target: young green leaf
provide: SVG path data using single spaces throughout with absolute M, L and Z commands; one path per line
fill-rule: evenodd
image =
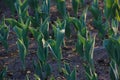
M 25 45 L 22 40 L 18 39 L 17 44 L 19 51 L 20 58 L 22 62 L 23 66 L 23 69 L 25 69 L 25 58 L 27 54 L 27 50 L 25 46 Z
M 60 13 L 64 19 L 66 16 L 66 5 L 65 0 L 56 0 L 57 4 L 57 8 Z
M 72 0 L 72 5 L 75 15 L 76 16 L 77 16 L 80 3 L 80 0 Z

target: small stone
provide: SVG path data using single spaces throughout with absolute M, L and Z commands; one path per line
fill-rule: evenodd
M 27 71 L 27 74 L 30 74 L 31 72 L 32 71 Z

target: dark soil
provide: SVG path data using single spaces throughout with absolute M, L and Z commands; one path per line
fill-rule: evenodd
M 15 33 L 11 28 L 9 35 L 8 41 L 9 45 L 9 51 L 7 54 L 3 47 L 1 43 L 0 46 L 0 70 L 5 66 L 9 67 L 8 68 L 7 72 L 7 76 L 6 78 L 10 80 L 25 80 L 26 75 L 27 73 L 30 78 L 30 80 L 34 80 L 34 71 L 32 63 L 33 65 L 33 60 L 37 60 L 36 52 L 37 52 L 37 45 L 33 37 L 29 39 L 30 41 L 29 48 L 29 52 L 26 58 L 26 71 L 23 71 L 22 68 L 21 62 L 19 56 L 18 50 L 16 44 L 17 38 Z M 75 50 L 75 46 L 77 37 L 75 32 L 73 30 L 71 38 L 67 39 L 68 38 L 65 38 L 66 46 L 62 48 L 63 52 L 63 60 L 61 61 L 65 62 L 64 61 L 70 64 L 71 69 L 73 69 L 75 66 L 77 69 L 77 80 L 85 80 L 85 75 L 83 66 L 83 62 L 82 60 Z M 96 71 L 97 75 L 98 73 L 99 80 L 110 80 L 109 71 L 109 60 L 108 55 L 105 49 L 105 48 L 102 47 L 102 40 L 101 40 L 97 37 L 96 39 L 96 43 L 94 53 L 94 60 Z M 63 76 L 63 75 L 58 72 L 58 67 L 57 63 L 53 57 L 51 58 L 52 55 L 50 51 L 49 55 L 48 62 L 51 66 L 52 68 L 52 75 L 55 76 L 56 80 L 65 80 Z M 0 12 L 0 16 L 1 18 L 4 14 L 7 17 L 11 17 L 10 12 L 9 8 L 8 8 L 3 5 L 1 5 L 2 3 L 0 0 L 0 8 L 1 8 Z M 56 7 L 53 2 L 51 9 L 51 22 L 56 20 L 59 15 L 59 14 L 56 9 Z M 67 2 L 67 10 L 71 13 L 69 14 L 74 14 L 71 8 L 71 6 L 69 0 Z M 97 31 L 92 27 L 90 20 L 91 19 L 89 19 L 88 24 L 88 26 L 93 33 Z M 91 18 L 91 15 L 88 15 L 88 19 L 89 18 Z M 81 11 L 80 9 L 80 13 L 81 15 Z M 103 6 L 102 4 L 99 5 Z

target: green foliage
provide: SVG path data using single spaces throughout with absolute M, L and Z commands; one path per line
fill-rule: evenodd
M 3 71 L 0 71 L 0 80 L 5 80 L 6 72 L 7 74 L 7 68 L 6 67 L 1 70 Z
M 41 3 L 43 4 L 40 4 L 40 1 L 36 0 L 29 0 L 29 4 L 34 12 L 33 16 L 29 17 L 31 18 L 32 27 L 39 28 L 40 28 L 43 23 L 44 25 L 44 22 L 46 22 L 46 18 L 49 22 L 50 10 L 50 0 L 42 0 Z M 33 4 L 34 4 L 34 5 L 33 6 Z M 48 25 L 48 26 L 49 26 L 50 25 Z M 47 25 L 47 24 L 46 24 L 46 25 Z
M 34 37 L 37 42 L 38 46 L 37 52 L 38 62 L 36 63 L 34 62 L 35 73 L 43 80 L 49 76 L 50 76 L 51 70 L 50 66 L 47 62 L 48 54 L 48 45 L 46 41 L 45 42 L 43 34 L 39 31 L 35 30 L 37 29 L 31 28 L 30 29 L 30 30 L 32 33 Z
M 29 16 L 28 13 L 28 1 L 27 0 L 21 1 L 22 0 L 17 0 L 15 3 L 15 7 L 17 11 L 18 16 L 18 20 L 11 18 L 4 19 L 13 27 L 15 28 L 13 28 L 17 35 L 18 39 L 20 39 L 23 43 L 25 46 L 27 50 L 28 48 L 28 43 L 29 43 L 27 35 L 28 35 L 28 28 L 30 25 L 30 20 L 28 16 Z
M 71 72 L 69 64 L 66 64 L 65 62 L 64 67 L 66 67 L 62 69 L 62 70 L 64 74 L 66 79 L 69 80 L 76 80 L 76 68 L 73 68 L 75 69 Z
M 94 0 L 93 4 L 91 4 L 93 5 L 89 7 L 89 9 L 92 14 L 93 18 L 93 22 L 95 29 L 99 30 L 98 31 L 99 37 L 104 38 L 107 33 L 108 26 L 105 25 L 107 24 L 103 22 L 102 17 L 102 13 L 99 8 L 98 1 L 99 0 Z
M 43 23 L 42 23 L 40 27 L 40 30 L 43 34 L 46 41 L 49 37 L 49 17 L 47 17 Z
M 7 53 L 8 51 L 8 42 L 7 41 L 9 33 L 9 29 L 5 23 L 4 20 L 0 25 L 0 41 L 6 50 Z
M 87 78 L 87 80 L 97 80 L 97 76 L 95 72 L 94 63 L 93 58 L 93 54 L 95 42 L 95 37 L 93 38 L 84 38 L 79 32 L 78 35 L 78 40 L 76 46 L 76 48 L 78 52 L 84 61 L 85 61 L 84 65 Z
M 12 18 L 7 18 L 4 20 L 8 23 L 13 27 L 16 25 L 19 27 L 24 27 L 25 25 L 20 23 L 20 22 Z
M 18 39 L 17 44 L 19 51 L 20 58 L 22 62 L 23 69 L 25 70 L 25 58 L 27 54 L 27 50 L 25 46 L 25 45 L 22 40 Z
M 95 72 L 92 66 L 91 68 L 89 65 L 84 64 L 85 70 L 86 72 L 87 80 L 98 80 L 97 74 Z
M 74 24 L 75 28 L 78 32 L 80 32 L 81 35 L 85 37 L 87 37 L 86 33 L 87 33 L 86 27 L 87 29 L 86 24 L 86 17 L 88 8 L 86 8 L 83 12 L 80 18 L 81 19 L 73 18 L 72 19 L 72 23 Z
M 93 2 L 92 7 L 91 5 L 89 9 L 92 14 L 95 20 L 96 19 L 97 20 L 100 16 L 101 18 L 101 14 L 98 4 L 98 0 L 95 1 L 97 2 Z
M 62 22 L 58 22 L 60 21 L 56 22 L 56 26 L 54 25 L 53 24 L 53 28 L 55 36 L 55 40 L 51 39 L 48 40 L 49 46 L 53 54 L 57 60 L 59 65 L 59 69 L 60 68 L 62 56 L 61 47 L 62 43 L 64 38 L 65 32 L 66 21 Z
M 95 29 L 99 30 L 98 31 L 98 34 L 100 38 L 105 38 L 105 34 L 106 35 L 108 30 L 106 29 L 110 28 L 107 24 L 107 22 L 105 23 L 102 22 L 102 18 L 98 18 L 98 19 L 93 21 L 93 22 Z
M 21 23 L 25 23 L 29 15 L 28 12 L 28 0 L 24 0 L 23 2 L 20 0 L 16 0 L 15 4 L 15 8 L 17 12 L 18 16 L 18 21 Z
M 48 78 L 49 75 L 50 77 L 51 71 L 50 65 L 46 63 L 46 64 L 43 65 L 40 61 L 36 62 L 34 60 L 34 64 L 33 62 L 34 66 L 34 68 L 36 76 L 39 76 L 36 78 L 41 78 L 39 79 L 44 80 Z
M 34 73 L 35 79 L 36 80 L 42 80 L 38 77 L 40 76 L 38 76 L 35 74 Z
M 85 38 L 83 37 L 79 34 L 78 35 L 78 40 L 76 45 L 76 49 L 78 52 L 78 54 L 79 52 L 82 58 L 83 56 L 83 59 L 85 55 L 84 50 L 85 42 Z
M 34 61 L 33 66 L 34 64 L 34 69 L 37 76 L 38 76 L 42 79 L 43 79 L 42 68 L 41 63 L 39 61 L 37 62 Z
M 35 11 L 38 11 L 40 8 L 39 4 L 39 0 L 28 0 L 28 3 L 30 7 L 31 8 Z
M 28 26 L 23 27 L 25 28 L 20 28 L 16 26 L 13 28 L 16 33 L 16 34 L 18 38 L 19 39 L 23 42 L 26 48 L 27 49 L 28 49 L 29 41 L 27 34 L 28 36 Z
M 80 9 L 80 5 L 82 7 L 86 5 L 84 3 L 86 2 L 83 0 L 72 0 L 72 7 L 75 15 L 77 18 L 79 7 Z
M 15 6 L 14 3 L 18 0 L 3 0 L 5 5 L 10 8 L 10 9 L 13 15 L 14 13 L 15 15 L 16 8 L 15 10 Z
M 79 53 L 83 58 L 83 59 L 87 60 L 91 65 L 92 63 L 91 62 L 93 59 L 93 54 L 94 48 L 95 38 L 91 39 L 93 38 L 87 38 L 87 39 L 80 35 L 82 34 L 78 33 L 78 41 L 76 47 L 76 48 L 79 52 Z M 79 47 L 80 47 L 80 48 L 79 49 Z M 81 49 L 81 50 L 80 51 L 80 49 Z
M 49 37 L 49 17 L 48 17 L 42 22 L 37 24 L 40 26 L 37 26 L 36 30 L 39 32 L 41 32 L 43 35 L 45 40 L 47 40 Z M 35 27 L 34 26 L 34 28 L 35 28 Z
M 40 32 L 39 32 L 33 28 L 30 29 L 37 42 L 38 46 L 37 55 L 40 61 L 45 63 L 47 61 L 48 53 L 48 46 L 45 40 L 44 39 L 43 34 Z
M 104 45 L 106 48 L 108 52 L 111 59 L 115 60 L 118 65 L 119 65 L 119 50 L 120 42 L 120 38 L 116 39 L 115 38 L 111 38 L 109 39 L 104 41 Z
M 84 65 L 85 69 L 85 73 L 86 73 L 87 80 L 98 80 L 97 75 L 96 75 L 94 66 L 93 55 L 94 47 L 95 43 L 95 35 L 93 35 L 94 37 L 91 37 L 91 35 L 89 35 L 87 31 L 86 24 L 85 25 L 86 21 L 86 9 L 83 13 L 83 16 L 81 16 L 80 20 L 75 20 L 79 22 L 75 25 L 79 26 L 80 24 L 80 28 L 78 28 L 78 37 L 76 45 L 76 49 L 78 53 L 79 53 L 83 60 L 84 61 L 85 61 Z
M 50 14 L 50 0 L 43 0 L 43 2 L 41 8 L 43 9 L 41 9 L 43 13 L 44 14 L 45 14 L 47 15 L 43 18 L 47 18 Z
M 120 59 L 120 53 L 119 55 L 120 51 L 120 37 L 116 38 L 112 37 L 112 38 L 104 40 L 104 45 L 109 55 L 111 63 L 110 61 L 110 72 L 111 80 L 119 80 L 120 78 L 120 61 L 119 63 Z
M 71 15 L 67 15 L 66 17 L 66 21 L 65 34 L 68 39 L 71 35 L 71 29 L 70 29 L 72 21 L 72 17 L 69 16 Z
M 30 80 L 28 75 L 27 74 L 25 80 Z
M 111 18 L 112 14 L 112 12 L 114 0 L 104 0 L 105 6 L 105 15 L 107 19 Z
M 33 16 L 31 16 L 30 20 L 31 18 L 32 27 L 38 28 L 36 27 L 38 27 L 42 24 L 40 24 L 41 19 L 40 21 L 41 17 L 42 16 L 43 16 L 42 12 L 41 11 L 41 7 L 39 3 L 40 3 L 39 0 L 29 0 L 28 3 L 29 1 L 29 6 L 30 6 L 34 13 Z
M 112 25 L 111 29 L 112 27 L 113 33 L 112 32 L 113 36 L 117 36 L 118 34 L 118 30 L 119 22 L 116 20 L 112 20 L 112 22 L 111 27 Z
M 111 37 L 118 37 L 119 36 L 119 32 L 118 28 L 119 26 L 119 22 L 117 20 L 113 19 L 109 22 L 106 22 L 106 26 L 110 27 L 108 29 L 108 36 Z
M 119 74 L 118 67 L 115 61 L 113 59 L 110 64 L 110 68 L 111 66 L 110 71 L 110 76 L 111 80 L 119 80 L 120 79 L 119 75 L 120 76 Z
M 80 0 L 72 0 L 72 4 L 73 10 L 76 16 L 77 16 L 80 3 Z
M 54 33 L 54 38 L 50 38 L 49 34 L 50 18 L 50 0 L 5 0 L 8 5 L 12 11 L 13 14 L 16 11 L 18 19 L 9 18 L 5 19 L 8 24 L 13 27 L 13 29 L 15 32 L 17 36 L 17 44 L 19 51 L 19 56 L 20 56 L 24 71 L 25 69 L 25 58 L 28 52 L 28 48 L 29 44 L 28 34 L 29 30 L 30 30 L 34 37 L 37 43 L 38 48 L 37 49 L 37 53 L 38 60 L 33 62 L 35 73 L 34 78 L 35 76 L 35 80 L 47 80 L 49 76 L 51 80 L 55 80 L 55 78 L 54 77 L 50 77 L 51 73 L 51 68 L 47 61 L 48 57 L 49 49 L 49 47 L 51 51 L 58 63 L 59 69 L 60 70 L 62 66 L 61 65 L 61 59 L 63 58 L 62 53 L 62 45 L 64 41 L 64 36 L 70 37 L 72 35 L 70 27 L 72 23 L 78 34 L 76 46 L 76 49 L 80 56 L 82 57 L 86 75 L 87 80 L 98 80 L 97 73 L 96 75 L 93 58 L 93 54 L 95 43 L 95 35 L 88 34 L 87 25 L 86 27 L 87 22 L 86 21 L 87 13 L 88 9 L 91 13 L 93 17 L 92 19 L 93 19 L 94 28 L 98 30 L 98 35 L 103 39 L 105 39 L 105 36 L 108 35 L 109 39 L 104 40 L 104 45 L 109 55 L 110 59 L 110 76 L 111 80 L 119 80 L 120 78 L 120 54 L 119 56 L 120 50 L 120 40 L 118 26 L 119 28 L 120 14 L 120 5 L 119 0 L 104 0 L 104 10 L 103 12 L 104 16 L 102 16 L 102 11 L 100 10 L 99 3 L 98 5 L 99 0 L 93 0 L 93 1 L 92 5 L 86 8 L 83 11 L 82 15 L 80 15 L 80 18 L 77 18 L 79 9 L 81 5 L 84 6 L 85 0 L 72 0 L 72 6 L 74 13 L 75 17 L 71 17 L 70 15 L 67 15 L 66 4 L 66 0 L 56 0 L 57 9 L 63 18 L 62 20 L 58 19 L 52 26 L 52 29 Z M 0 41 L 6 50 L 7 52 L 8 50 L 8 44 L 7 40 L 9 32 L 9 28 L 6 25 L 4 21 L 0 24 Z M 64 68 L 62 69 L 65 77 L 68 80 L 76 80 L 76 68 L 74 68 L 72 72 L 70 69 L 70 65 L 66 64 L 64 64 Z M 3 80 L 4 77 L 7 69 L 5 68 L 0 73 L 0 80 Z M 28 10 L 28 9 L 32 10 L 31 13 L 33 10 L 32 16 L 29 15 Z M 29 80 L 28 75 L 25 79 Z M 105 15 L 105 21 L 102 20 Z
M 25 24 L 19 22 L 13 19 L 6 19 L 12 26 L 16 26 L 13 28 L 16 33 L 16 34 L 18 38 L 17 44 L 19 51 L 20 58 L 22 62 L 23 69 L 25 70 L 25 56 L 27 55 L 28 51 L 29 40 L 27 34 L 28 36 L 28 28 L 30 24 L 30 22 L 28 19 Z
M 25 70 L 25 56 L 27 55 L 28 51 L 29 40 L 28 39 L 28 28 L 30 25 L 30 20 L 28 16 L 29 16 L 28 13 L 28 1 L 27 0 L 21 1 L 22 0 L 18 0 L 15 2 L 15 6 L 18 16 L 18 20 L 11 18 L 5 19 L 13 28 L 16 33 L 16 34 L 18 38 L 17 45 L 19 50 L 19 54 L 22 62 L 23 69 Z
M 104 1 L 105 5 L 105 9 L 104 10 L 105 16 L 107 20 L 110 19 L 115 19 L 119 21 L 120 21 L 120 7 L 119 0 L 106 0 Z
M 52 76 L 51 75 L 50 80 L 55 80 L 55 78 L 56 77 Z
M 66 15 L 66 4 L 65 0 L 56 0 L 57 6 L 57 8 L 60 14 L 62 15 L 63 19 L 65 19 Z

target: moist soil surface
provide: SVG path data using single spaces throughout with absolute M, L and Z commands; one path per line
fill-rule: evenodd
M 16 43 L 17 39 L 15 32 L 14 32 L 11 27 L 10 30 L 8 39 L 9 49 L 7 54 L 4 48 L 0 42 L 0 71 L 1 71 L 3 67 L 7 66 L 8 67 L 6 79 L 13 80 L 25 80 L 26 74 L 29 76 L 30 80 L 34 80 L 34 75 L 33 60 L 37 60 L 37 54 L 36 56 L 37 48 L 37 44 L 34 39 L 33 37 L 29 37 L 29 42 L 30 40 L 29 47 L 29 51 L 27 56 L 26 57 L 26 69 L 27 70 L 23 71 L 19 55 L 18 50 Z M 70 38 L 66 38 L 65 36 L 65 40 L 66 46 L 63 46 L 62 49 L 63 58 L 62 62 L 64 63 L 65 62 L 69 63 L 72 70 L 75 66 L 77 70 L 77 80 L 86 80 L 85 75 L 83 64 L 84 62 L 81 58 L 79 54 L 75 51 L 75 45 L 77 41 L 77 34 L 74 29 L 73 31 L 72 29 L 72 34 Z M 102 41 L 97 35 L 96 40 L 96 41 L 94 53 L 94 62 L 97 75 L 98 73 L 99 80 L 110 80 L 109 71 L 109 60 L 108 55 L 105 49 L 102 45 Z M 66 80 L 62 74 L 58 72 L 58 66 L 56 61 L 51 52 L 49 52 L 48 62 L 51 66 L 52 70 L 52 74 L 51 75 L 55 76 L 56 80 Z M 1 8 L 0 12 L 0 16 L 1 18 L 4 14 L 5 16 L 6 17 L 11 17 L 11 13 L 8 7 L 5 6 L 2 2 L 2 0 L 0 0 L 0 8 Z M 51 11 L 51 23 L 57 19 L 57 17 L 61 17 L 59 13 L 57 12 L 56 7 L 53 1 L 51 7 L 50 13 Z M 88 29 L 93 33 L 97 33 L 97 29 L 96 31 L 92 26 L 92 22 L 90 21 L 92 16 L 91 16 L 88 11 L 87 23 Z M 72 8 L 71 9 L 71 4 L 69 0 L 67 0 L 67 9 L 72 17 L 74 14 Z M 99 4 L 101 8 L 103 7 L 103 3 L 102 0 L 101 0 L 100 4 Z M 91 2 L 87 1 L 86 0 L 86 4 L 91 4 Z M 80 9 L 79 13 L 79 17 L 82 11 L 82 9 Z M 72 26 L 71 24 L 71 27 L 73 30 Z

